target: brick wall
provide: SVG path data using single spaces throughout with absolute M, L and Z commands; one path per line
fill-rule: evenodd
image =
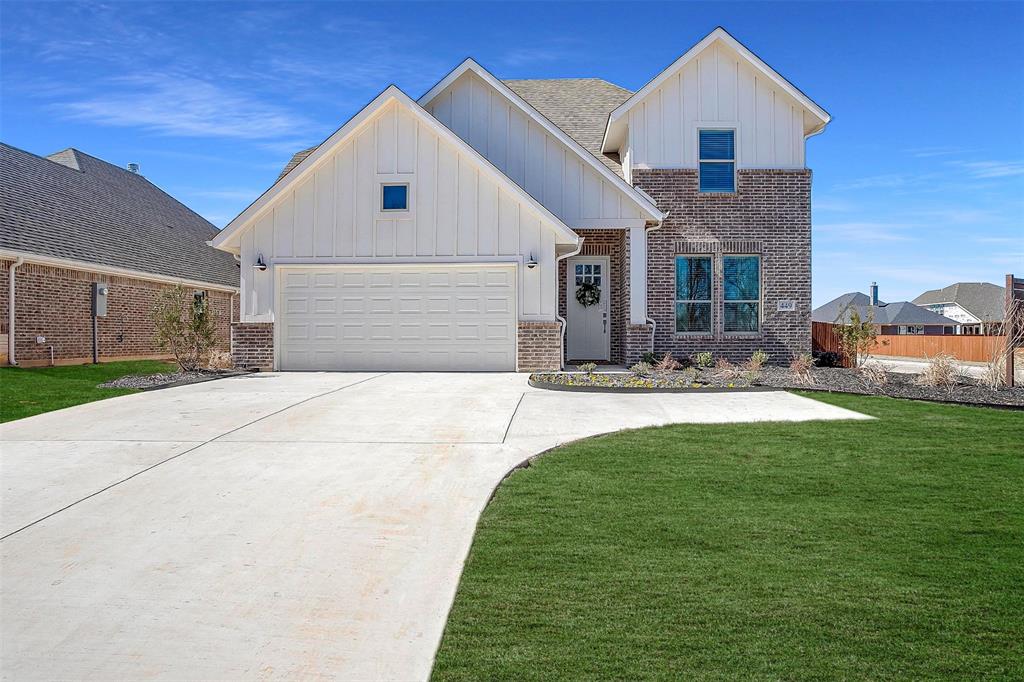
M 584 238 L 580 256 L 609 256 L 609 286 L 610 308 L 609 313 L 611 362 L 620 363 L 623 351 L 623 326 L 629 322 L 628 277 L 626 246 L 626 235 L 629 230 L 597 229 L 579 229 L 575 231 Z M 559 264 L 559 315 L 567 320 L 568 296 L 575 296 L 575 288 L 567 289 L 567 259 L 563 259 Z
M 554 321 L 518 321 L 518 354 L 517 363 L 518 371 L 524 372 L 528 371 L 561 370 L 561 323 Z
M 231 325 L 231 353 L 234 366 L 241 369 L 257 369 L 263 371 L 269 371 L 273 369 L 274 355 L 274 323 L 246 323 L 236 322 Z
M 168 357 L 154 342 L 154 327 L 150 314 L 160 291 L 172 285 L 131 278 L 30 263 L 25 263 L 16 269 L 15 302 L 16 361 L 26 366 L 49 364 L 52 345 L 56 363 L 65 364 L 91 362 L 93 355 L 92 339 L 91 288 L 94 281 L 108 286 L 107 315 L 98 319 L 99 360 L 132 359 Z M 220 351 L 228 352 L 232 300 L 230 293 L 210 290 L 208 294 L 211 308 L 216 316 Z M 8 291 L 10 260 L 0 261 L 0 335 L 8 332 Z M 37 343 L 37 336 L 45 337 L 45 343 Z
M 680 358 L 707 350 L 736 362 L 746 359 L 759 348 L 770 354 L 772 363 L 785 364 L 793 355 L 810 351 L 811 275 L 811 218 L 810 209 L 811 171 L 804 169 L 738 170 L 736 194 L 699 194 L 696 169 L 634 169 L 632 182 L 653 197 L 660 209 L 671 212 L 661 228 L 648 234 L 648 312 L 657 324 L 653 348 L 657 356 L 669 351 Z M 738 336 L 723 333 L 722 254 L 745 253 L 761 255 L 762 281 L 762 320 L 759 334 Z M 710 335 L 693 337 L 676 334 L 674 316 L 676 254 L 709 253 L 714 257 L 713 310 L 713 331 Z M 778 312 L 777 302 L 790 299 L 796 302 L 796 312 Z M 639 356 L 638 349 L 627 349 L 627 359 Z

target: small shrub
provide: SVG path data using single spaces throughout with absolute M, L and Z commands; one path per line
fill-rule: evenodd
M 593 374 L 597 367 L 597 364 L 593 362 L 586 362 L 578 365 L 578 370 L 587 374 Z
M 804 353 L 794 357 L 789 366 L 789 368 L 794 378 L 798 383 L 806 385 L 812 385 L 814 381 L 812 373 L 812 369 L 814 365 L 814 361 L 810 354 Z
M 690 367 L 682 370 L 683 382 L 691 384 L 696 384 L 697 375 L 697 371 L 694 367 Z
M 696 353 L 693 357 L 693 361 L 698 367 L 709 368 L 713 366 L 713 357 L 712 352 L 706 351 Z
M 997 390 L 1004 387 L 1006 383 L 1005 370 L 1005 358 L 1000 357 L 986 364 L 985 368 L 979 379 L 980 383 L 986 387 L 993 390 Z
M 738 368 L 726 358 L 722 357 L 716 361 L 714 369 L 714 375 L 721 380 L 729 380 L 737 378 L 743 374 L 743 368 Z
M 151 314 L 155 329 L 155 341 L 160 348 L 171 353 L 183 371 L 197 371 L 206 364 L 210 353 L 217 344 L 216 317 L 205 295 L 197 295 L 179 285 L 161 290 Z
M 756 350 L 749 359 L 747 364 L 749 369 L 753 371 L 760 371 L 767 363 L 770 357 L 769 355 L 762 350 Z
M 641 361 L 646 363 L 652 367 L 658 363 L 658 360 L 654 352 L 644 352 L 641 357 Z
M 844 309 L 837 318 L 833 331 L 838 340 L 840 349 L 852 362 L 852 367 L 859 367 L 875 344 L 877 335 L 873 318 L 873 313 L 869 310 L 866 318 L 861 318 L 858 310 L 852 305 Z
M 640 361 L 629 368 L 631 373 L 636 377 L 640 378 L 649 376 L 651 372 L 652 368 L 651 364 L 644 361 Z
M 828 368 L 841 367 L 843 366 L 843 360 L 841 354 L 831 351 L 821 352 L 815 359 L 815 362 L 818 367 Z
M 654 366 L 656 370 L 665 371 L 675 371 L 682 367 L 680 363 L 674 359 L 670 353 L 666 353 L 662 359 Z
M 932 358 L 925 369 L 917 378 L 916 383 L 922 386 L 942 388 L 951 393 L 964 378 L 963 371 L 954 357 L 944 353 L 940 353 Z
M 230 369 L 234 366 L 232 358 L 230 353 L 222 350 L 213 350 L 210 354 L 207 363 L 207 367 L 212 370 L 217 370 Z
M 881 363 L 873 363 L 871 364 L 862 366 L 859 370 L 862 376 L 868 384 L 876 386 L 885 386 L 888 382 L 889 377 L 887 373 L 891 370 L 891 366 Z

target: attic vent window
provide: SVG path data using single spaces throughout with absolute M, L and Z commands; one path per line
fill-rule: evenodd
M 699 129 L 699 192 L 731 193 L 735 191 L 735 131 L 731 129 Z
M 382 201 L 381 207 L 382 211 L 408 211 L 408 194 L 409 184 L 383 184 L 381 193 Z

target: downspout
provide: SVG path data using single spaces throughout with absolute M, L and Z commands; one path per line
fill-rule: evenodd
M 584 237 L 578 237 L 575 250 L 567 253 L 561 256 L 556 257 L 556 264 L 555 268 L 556 278 L 556 313 L 555 317 L 559 322 L 561 326 L 560 339 L 560 368 L 564 370 L 565 364 L 565 338 L 567 327 L 567 320 L 558 314 L 559 302 L 558 292 L 561 285 L 558 266 L 559 262 L 566 259 L 579 254 L 585 239 Z
M 9 365 L 14 366 L 17 364 L 15 354 L 15 270 L 24 263 L 24 258 L 19 256 L 9 267 L 9 309 L 8 332 L 8 361 Z
M 654 346 L 656 335 L 656 321 L 647 314 L 649 310 L 649 296 L 645 296 L 645 318 L 647 322 L 649 322 L 652 328 L 651 345 L 651 352 L 654 353 Z M 670 216 L 671 211 L 667 211 L 656 225 L 646 230 L 647 238 L 647 248 L 649 252 L 649 236 L 651 232 L 661 229 L 665 220 Z

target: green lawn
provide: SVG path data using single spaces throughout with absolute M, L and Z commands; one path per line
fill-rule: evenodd
M 98 384 L 130 374 L 150 374 L 173 371 L 177 365 L 159 361 L 125 361 L 98 364 L 31 368 L 6 367 L 0 368 L 0 423 L 96 400 L 138 392 L 133 389 L 97 389 Z
M 580 442 L 545 455 L 504 482 L 482 517 L 436 662 L 433 680 L 729 679 L 1024 679 L 1024 413 L 854 396 L 813 394 L 814 398 L 876 416 L 878 421 L 714 426 L 684 425 L 627 432 Z

